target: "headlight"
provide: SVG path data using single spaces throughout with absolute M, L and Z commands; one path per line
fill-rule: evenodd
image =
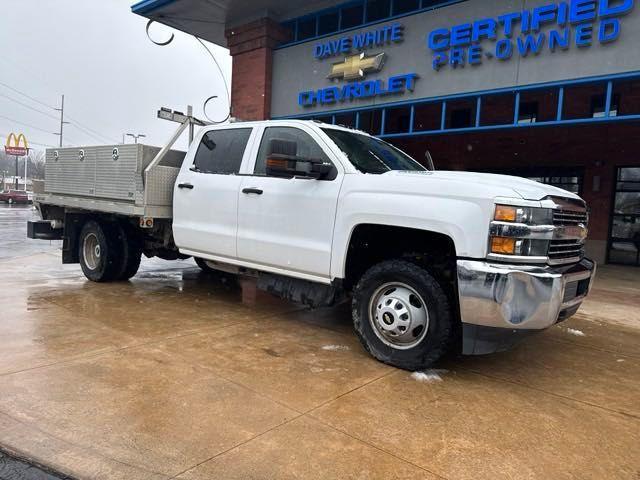
M 552 210 L 546 208 L 526 207 L 503 205 L 496 205 L 495 209 L 494 218 L 495 221 L 518 223 L 529 225 L 549 225 L 553 223 Z
M 531 233 L 540 229 L 553 229 L 553 213 L 551 209 L 545 208 L 516 206 L 499 204 L 495 206 L 494 218 L 491 227 L 489 246 L 489 253 L 498 256 L 510 256 L 527 257 L 535 261 L 545 261 L 549 246 L 549 241 L 545 238 L 535 238 L 537 235 Z

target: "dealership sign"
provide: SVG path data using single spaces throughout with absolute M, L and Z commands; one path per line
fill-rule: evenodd
M 597 42 L 603 44 L 616 41 L 620 37 L 621 27 L 619 17 L 628 14 L 634 7 L 634 0 L 571 0 L 546 4 L 530 9 L 506 13 L 496 17 L 484 18 L 471 22 L 434 30 L 427 37 L 428 48 L 433 52 L 432 68 L 437 71 L 444 67 L 449 66 L 454 68 L 468 65 L 479 65 L 486 59 L 496 58 L 505 62 L 515 55 L 523 56 L 536 55 L 547 49 L 551 52 L 568 49 L 573 47 L 586 48 Z M 541 32 L 542 27 L 548 27 L 545 31 Z M 489 46 L 488 41 L 494 42 Z M 516 29 L 520 32 L 517 36 Z
M 21 133 L 16 136 L 12 131 L 7 138 L 5 145 L 5 154 L 9 155 L 20 156 L 26 156 L 28 153 L 28 144 L 25 136 Z
M 331 86 L 315 90 L 303 91 L 298 94 L 298 105 L 305 107 L 320 105 L 330 105 L 358 99 L 367 99 L 402 94 L 408 91 L 413 91 L 418 75 L 414 73 L 406 73 L 389 77 L 385 79 L 365 80 L 368 74 L 380 72 L 383 68 L 387 53 L 382 52 L 369 55 L 365 50 L 376 48 L 381 48 L 388 45 L 404 42 L 404 28 L 399 22 L 362 32 L 356 33 L 336 39 L 324 41 L 315 45 L 313 51 L 314 59 L 321 60 L 330 57 L 342 55 L 343 59 L 332 64 L 326 78 L 332 81 L 344 81 L 349 82 L 339 86 Z

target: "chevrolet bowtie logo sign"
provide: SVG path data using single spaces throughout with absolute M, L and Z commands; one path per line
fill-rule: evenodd
M 5 152 L 7 155 L 24 156 L 28 155 L 28 145 L 27 141 L 25 137 L 22 133 L 16 136 L 12 131 L 7 138 L 5 146 Z
M 331 72 L 326 78 L 333 79 L 355 80 L 364 78 L 367 74 L 380 71 L 383 65 L 385 58 L 385 53 L 380 53 L 376 55 L 369 57 L 364 53 L 353 55 L 345 58 L 344 61 L 332 64 Z

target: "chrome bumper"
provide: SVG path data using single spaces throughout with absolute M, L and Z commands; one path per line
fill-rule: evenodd
M 463 324 L 514 330 L 542 330 L 574 314 L 590 290 L 595 275 L 596 265 L 592 260 L 584 259 L 577 264 L 560 267 L 517 265 L 498 264 L 472 260 L 458 260 L 457 265 L 458 288 L 461 318 Z

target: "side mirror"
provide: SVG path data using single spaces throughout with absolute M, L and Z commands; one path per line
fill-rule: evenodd
M 297 155 L 297 142 L 279 139 L 271 139 L 269 147 L 269 151 L 266 161 L 266 175 L 271 176 L 289 178 L 296 176 L 320 179 L 324 178 L 333 170 L 333 166 L 318 159 L 301 157 Z

